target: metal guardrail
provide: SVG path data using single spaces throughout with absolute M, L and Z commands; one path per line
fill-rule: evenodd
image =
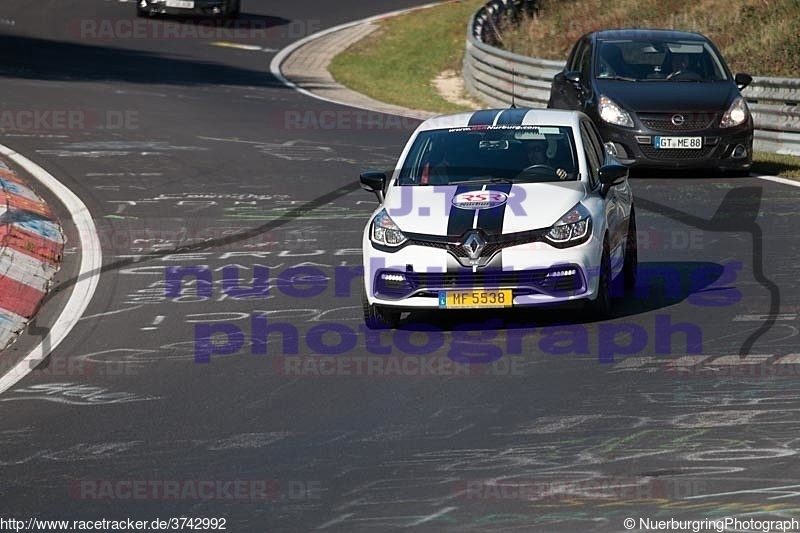
M 529 15 L 538 9 L 536 0 L 491 0 L 474 14 L 467 29 L 466 45 L 463 66 L 463 78 L 469 92 L 492 106 L 504 107 L 515 101 L 518 106 L 541 108 L 547 107 L 552 79 L 564 66 L 566 62 L 539 59 L 508 52 L 495 46 L 499 41 L 500 28 L 505 24 L 517 22 L 524 15 Z M 756 150 L 785 154 L 800 155 L 800 79 L 761 77 L 754 77 L 753 82 L 741 92 L 747 100 L 755 122 L 754 144 Z

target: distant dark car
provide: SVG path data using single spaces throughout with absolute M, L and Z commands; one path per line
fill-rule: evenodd
M 182 15 L 180 14 L 193 15 L 218 16 L 230 18 L 235 18 L 239 16 L 240 12 L 240 0 L 137 0 L 137 15 L 142 16 L 162 14 Z
M 724 169 L 733 174 L 747 174 L 752 164 L 753 120 L 740 91 L 753 80 L 748 74 L 732 74 L 715 46 L 704 35 L 667 30 L 623 29 L 598 31 L 584 35 L 573 47 L 564 70 L 556 75 L 552 84 L 548 107 L 584 111 L 598 125 L 608 152 L 626 165 L 663 168 L 707 168 Z

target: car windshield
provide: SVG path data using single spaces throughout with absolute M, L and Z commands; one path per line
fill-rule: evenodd
M 403 186 L 416 185 L 449 185 L 503 182 L 517 183 L 534 182 L 552 182 L 576 180 L 578 176 L 575 152 L 575 144 L 571 127 L 555 126 L 473 126 L 461 128 L 434 130 L 421 132 L 415 140 L 401 170 L 398 184 Z
M 703 41 L 665 40 L 648 39 L 600 41 L 595 59 L 595 76 L 600 79 L 613 79 L 629 81 L 669 81 L 673 82 L 692 81 L 697 82 L 720 81 L 728 79 L 722 61 L 709 44 Z

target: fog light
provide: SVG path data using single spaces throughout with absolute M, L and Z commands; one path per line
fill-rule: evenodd
M 609 155 L 616 157 L 618 153 L 616 147 L 614 143 L 610 141 L 609 141 L 604 144 L 605 150 Z
M 734 149 L 731 157 L 735 159 L 741 159 L 746 157 L 747 155 L 747 151 L 746 147 L 740 144 L 738 144 Z
M 547 277 L 561 277 L 574 276 L 577 272 L 573 269 L 570 270 L 552 271 L 547 274 Z
M 380 278 L 386 288 L 395 288 L 393 289 L 404 287 L 406 283 L 406 278 L 404 274 L 400 273 L 381 273 Z

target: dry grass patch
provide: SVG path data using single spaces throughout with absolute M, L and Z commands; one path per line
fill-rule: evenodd
M 502 46 L 513 52 L 540 58 L 564 60 L 576 40 L 585 33 L 602 29 L 631 27 L 673 29 L 703 33 L 717 45 L 733 71 L 747 72 L 757 76 L 794 77 L 800 76 L 798 69 L 800 65 L 800 2 L 796 0 L 743 0 L 734 3 L 728 0 L 696 0 L 692 2 L 673 0 L 618 0 L 614 2 L 595 0 L 574 1 L 560 0 L 541 0 L 538 16 L 527 19 L 518 27 L 506 27 L 502 33 Z

